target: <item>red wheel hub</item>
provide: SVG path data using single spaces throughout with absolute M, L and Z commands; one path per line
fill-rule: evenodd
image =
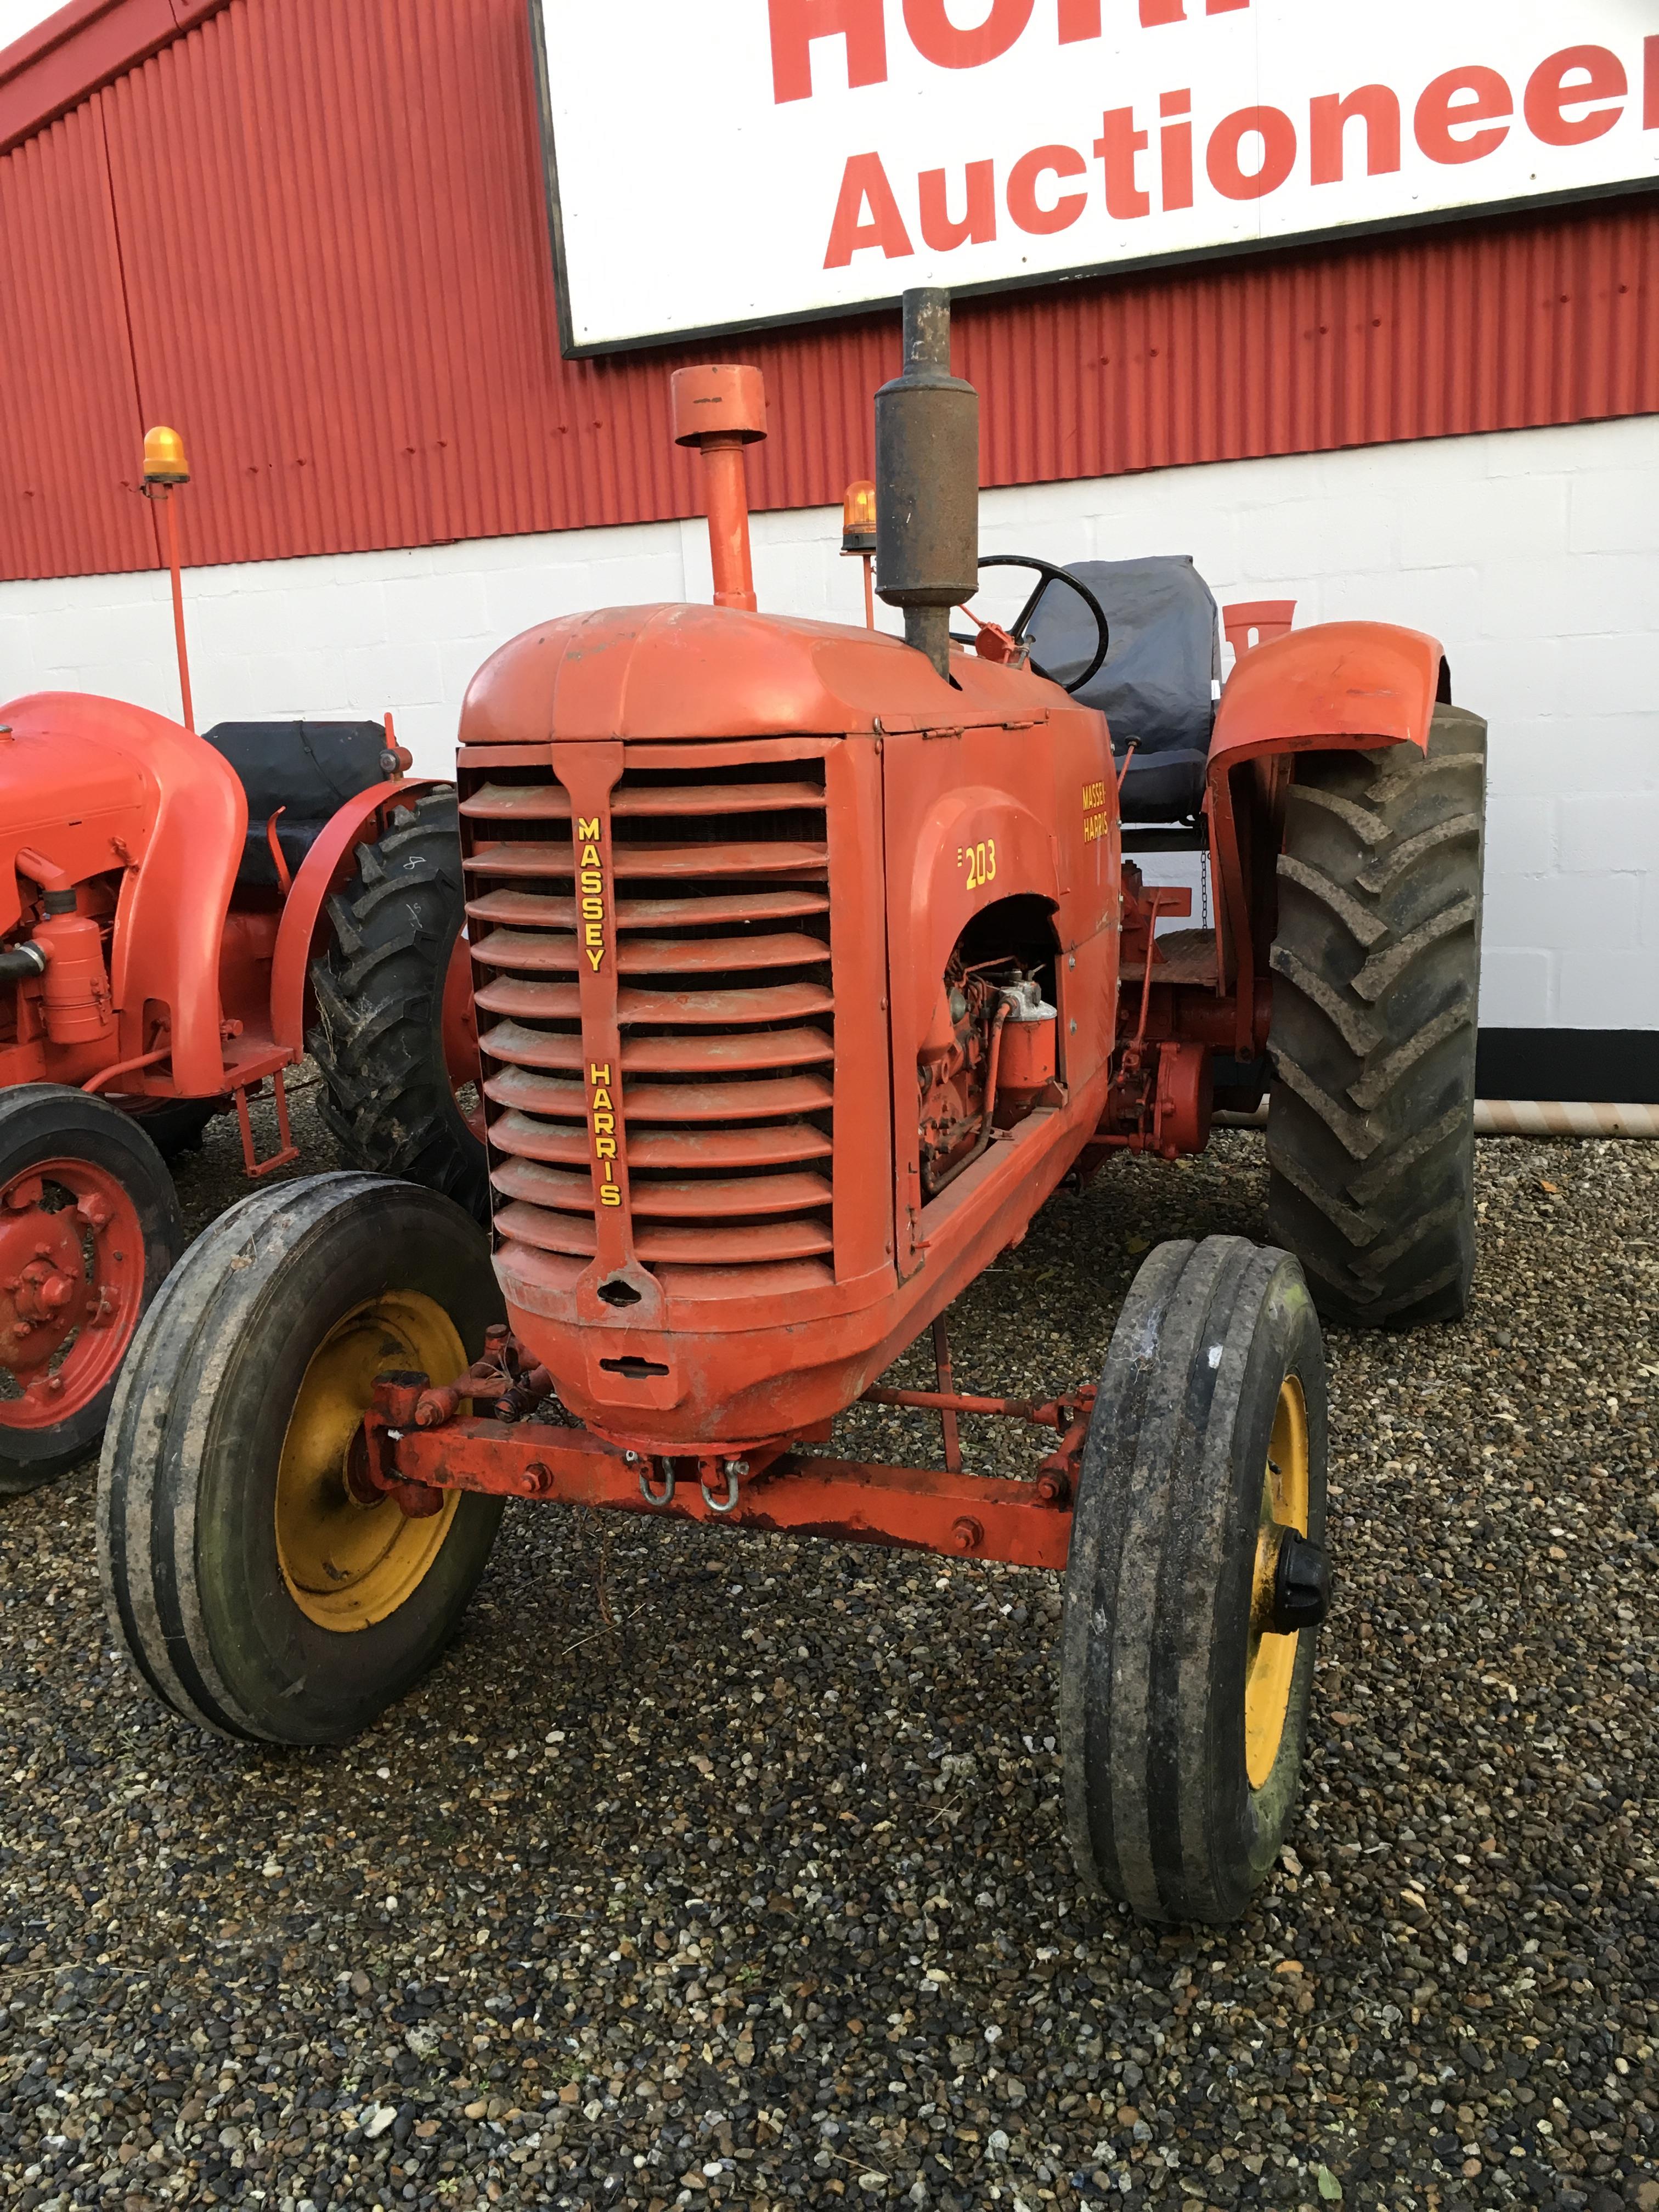
M 0 1427 L 42 1430 L 61 1425 L 95 1399 L 117 1373 L 138 1318 L 144 1282 L 145 1243 L 137 1206 L 118 1177 L 84 1160 L 55 1158 L 29 1167 L 0 1187 Z

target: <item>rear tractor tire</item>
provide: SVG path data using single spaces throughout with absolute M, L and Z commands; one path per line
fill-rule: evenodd
M 1426 756 L 1409 743 L 1376 752 L 1309 755 L 1298 761 L 1289 796 L 1279 878 L 1269 1051 L 1273 1070 L 1267 1137 L 1270 1237 L 1300 1258 L 1324 1318 L 1344 1327 L 1400 1328 L 1460 1318 L 1468 1308 L 1474 1268 L 1474 1123 L 1481 926 L 1486 728 L 1476 715 L 1443 705 L 1436 709 Z
M 104 1430 L 121 1365 L 148 1307 L 183 1249 L 184 1235 L 173 1185 L 156 1147 L 134 1121 L 107 1100 L 58 1085 L 36 1083 L 0 1093 L 0 1498 L 24 1494 L 58 1479 L 94 1449 Z
M 1069 1836 L 1081 1881 L 1152 1922 L 1227 1924 L 1238 1919 L 1277 1859 L 1294 1811 L 1310 1701 L 1317 1630 L 1329 1601 L 1325 1557 L 1327 1393 L 1321 1329 L 1301 1271 L 1292 1257 L 1234 1237 L 1161 1245 L 1136 1276 L 1114 1335 L 1083 1455 L 1066 1574 L 1060 1644 L 1060 1733 Z
M 346 1483 L 346 1456 L 380 1371 L 420 1368 L 435 1382 L 453 1380 L 482 1351 L 486 1328 L 501 1314 L 485 1237 L 451 1200 L 413 1187 L 346 1172 L 258 1191 L 229 1210 L 198 1240 L 158 1297 L 126 1364 L 106 1435 L 98 1493 L 98 1550 L 111 1624 L 149 1691 L 176 1715 L 231 1738 L 307 1747 L 349 1741 L 418 1680 L 447 1646 L 481 1576 L 501 1515 L 501 1499 L 452 1492 L 435 1516 L 407 1519 L 395 1500 L 360 1504 Z
M 332 943 L 311 968 L 318 1021 L 307 1042 L 323 1077 L 322 1116 L 352 1166 L 408 1180 L 453 1198 L 482 1222 L 489 1218 L 488 1179 L 456 801 L 453 790 L 421 793 L 380 841 L 361 846 L 356 874 L 328 902 Z

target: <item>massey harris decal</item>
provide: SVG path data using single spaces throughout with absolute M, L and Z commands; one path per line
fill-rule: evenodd
M 611 1091 L 613 1072 L 610 1064 L 590 1063 L 590 1120 L 592 1156 L 599 1172 L 599 1200 L 602 1206 L 611 1208 L 622 1205 L 622 1191 L 617 1181 L 616 1163 L 617 1158 L 617 1121 Z
M 606 936 L 605 885 L 599 850 L 600 823 L 597 818 L 577 821 L 576 839 L 581 846 L 577 881 L 580 939 L 593 973 L 600 971 L 607 949 Z

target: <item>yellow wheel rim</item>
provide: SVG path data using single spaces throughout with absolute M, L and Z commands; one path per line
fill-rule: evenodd
M 1273 1633 L 1264 1626 L 1270 1614 L 1279 1529 L 1291 1528 L 1305 1537 L 1309 1530 L 1310 1489 L 1308 1423 L 1304 1396 L 1298 1380 L 1291 1376 L 1281 1385 L 1262 1486 L 1245 1687 L 1246 1765 L 1252 1790 L 1264 1787 L 1278 1760 L 1287 1717 L 1298 1648 L 1298 1635 Z
M 357 1309 L 334 1326 L 307 1365 L 288 1427 L 279 1467 L 274 1510 L 278 1560 L 289 1590 L 303 1613 L 322 1628 L 344 1633 L 360 1632 L 392 1615 L 416 1590 L 442 1549 L 459 1502 L 459 1493 L 450 1492 L 438 1515 L 410 1519 L 391 1498 L 364 1506 L 354 1498 L 346 1480 L 346 1455 L 372 1399 L 374 1379 L 384 1370 L 420 1369 L 436 1384 L 452 1382 L 467 1366 L 465 1351 L 448 1315 L 421 1292 L 388 1293 Z

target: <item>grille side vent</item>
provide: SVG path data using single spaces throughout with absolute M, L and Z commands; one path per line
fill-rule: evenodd
M 682 769 L 627 766 L 611 797 L 612 884 L 623 1107 L 635 1252 L 672 1289 L 706 1295 L 834 1279 L 831 1194 L 835 1036 L 830 954 L 830 866 L 823 763 L 818 758 Z M 579 945 L 569 799 L 544 771 L 528 770 L 522 784 L 484 783 L 462 803 L 473 845 L 468 911 L 478 971 L 486 1081 L 500 1232 L 580 1262 L 595 1251 L 582 1042 L 577 1015 Z

